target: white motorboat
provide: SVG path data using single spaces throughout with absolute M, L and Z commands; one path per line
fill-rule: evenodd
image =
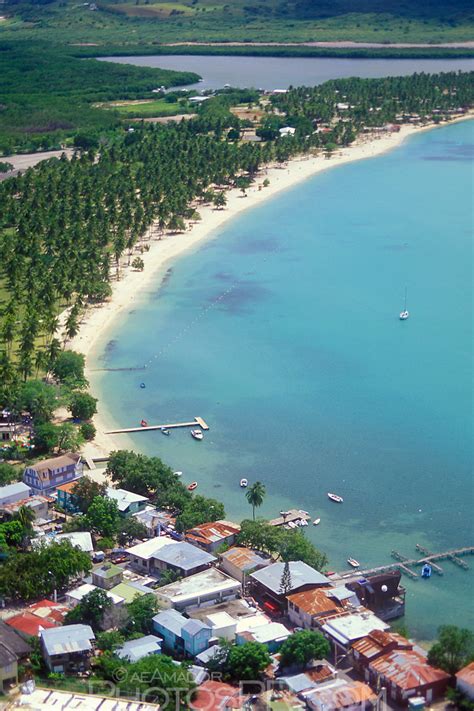
M 308 524 L 307 520 L 303 519 L 302 518 L 300 525 L 304 527 L 304 526 L 308 526 Z
M 303 510 L 302 511 L 300 508 L 299 513 L 306 516 L 309 516 L 309 513 L 307 511 Z
M 291 521 L 289 521 L 287 525 L 289 528 L 294 529 L 297 527 L 295 522 Z
M 175 471 L 174 474 L 175 475 L 178 477 L 180 477 L 184 474 L 183 473 L 182 471 Z
M 240 481 L 240 487 L 242 488 L 246 488 L 248 485 L 248 480 L 246 478 L 242 478 Z
M 191 430 L 191 435 L 194 439 L 199 440 L 203 440 L 203 432 L 199 429 L 195 429 Z
M 313 525 L 316 526 L 320 524 L 321 520 L 321 518 L 318 518 L 313 521 Z
M 407 309 L 407 289 L 405 289 L 405 299 L 403 312 L 402 310 L 399 315 L 400 320 L 407 320 L 409 317 L 409 312 Z
M 327 494 L 328 498 L 334 502 L 339 503 L 343 503 L 343 497 L 340 496 L 336 494 L 329 492 Z
M 356 568 L 360 567 L 360 563 L 354 558 L 351 557 L 347 559 L 347 563 L 354 568 Z

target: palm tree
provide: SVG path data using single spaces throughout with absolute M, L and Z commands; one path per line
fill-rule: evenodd
M 266 493 L 265 486 L 261 482 L 257 481 L 246 491 L 246 496 L 248 503 L 252 506 L 253 520 L 255 520 L 255 508 L 261 506 L 263 502 Z

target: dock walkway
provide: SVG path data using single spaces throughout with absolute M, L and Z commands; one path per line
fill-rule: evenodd
M 353 571 L 344 571 L 340 573 L 338 577 L 356 579 L 395 570 L 399 570 L 406 575 L 416 580 L 420 575 L 415 571 L 411 569 L 414 567 L 421 566 L 428 562 L 436 574 L 443 575 L 445 570 L 437 563 L 442 560 L 448 560 L 464 570 L 468 570 L 470 566 L 463 560 L 461 560 L 461 556 L 470 555 L 474 554 L 474 546 L 469 546 L 438 553 L 432 553 L 420 544 L 416 544 L 416 550 L 423 554 L 423 557 L 411 559 L 394 550 L 391 553 L 392 557 L 396 559 L 397 562 L 368 569 Z
M 295 523 L 303 520 L 307 521 L 311 518 L 307 513 L 296 509 L 292 509 L 285 512 L 284 511 L 285 515 L 281 515 L 278 517 L 268 522 L 270 526 L 288 526 L 289 522 Z
M 165 424 L 149 425 L 118 429 L 106 432 L 105 434 L 123 434 L 164 429 L 173 429 L 191 427 L 199 427 L 203 430 L 208 431 L 209 427 L 205 421 L 200 417 L 196 416 L 192 422 L 188 422 Z

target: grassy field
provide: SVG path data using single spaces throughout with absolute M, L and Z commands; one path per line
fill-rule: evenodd
M 125 118 L 137 118 L 160 117 L 173 116 L 173 115 L 189 113 L 193 110 L 187 101 L 180 102 L 168 102 L 163 99 L 149 100 L 126 102 L 112 102 L 104 104 L 96 105 L 99 108 L 112 110 Z
M 99 46 L 118 45 L 137 51 L 167 42 L 199 41 L 286 42 L 333 41 L 435 43 L 469 41 L 474 35 L 472 3 L 468 0 L 433 0 L 423 3 L 410 0 L 359 0 L 356 5 L 352 0 L 248 0 L 234 0 L 224 5 L 212 0 L 184 0 L 173 2 L 98 0 L 93 11 L 86 5 L 69 0 L 54 0 L 37 4 L 8 0 L 2 12 L 9 19 L 1 25 L 0 36 L 7 38 L 45 39 L 53 43 L 79 44 L 93 43 Z

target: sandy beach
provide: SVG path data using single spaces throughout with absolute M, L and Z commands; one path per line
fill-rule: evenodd
M 121 280 L 112 283 L 113 294 L 110 300 L 100 306 L 89 308 L 83 317 L 77 337 L 68 342 L 67 347 L 80 352 L 86 356 L 86 375 L 91 372 L 88 360 L 96 346 L 119 317 L 123 309 L 128 309 L 143 298 L 143 293 L 152 282 L 156 282 L 169 266 L 171 261 L 187 250 L 194 248 L 207 239 L 218 236 L 218 230 L 227 222 L 243 211 L 258 205 L 282 191 L 292 187 L 322 171 L 354 161 L 375 157 L 400 145 L 406 138 L 419 132 L 435 128 L 434 123 L 423 127 L 402 126 L 398 133 L 383 133 L 369 136 L 363 135 L 353 144 L 334 153 L 329 159 L 322 155 L 298 157 L 284 166 L 267 166 L 247 191 L 247 197 L 243 197 L 241 192 L 235 188 L 227 191 L 227 207 L 222 211 L 209 206 L 199 205 L 197 209 L 201 217 L 200 221 L 191 225 L 184 233 L 164 235 L 161 239 L 154 237 L 149 243 L 150 249 L 141 256 L 145 265 L 144 270 L 139 272 L 125 266 L 121 267 Z M 97 432 L 94 442 L 85 445 L 84 454 L 88 457 L 100 457 L 119 447 L 118 438 L 105 434 L 112 424 L 105 402 L 100 402 L 98 412 L 94 419 Z M 470 114 L 454 120 L 462 120 L 473 118 Z M 262 184 L 266 179 L 270 182 L 266 188 Z M 126 440 L 120 435 L 120 445 Z

